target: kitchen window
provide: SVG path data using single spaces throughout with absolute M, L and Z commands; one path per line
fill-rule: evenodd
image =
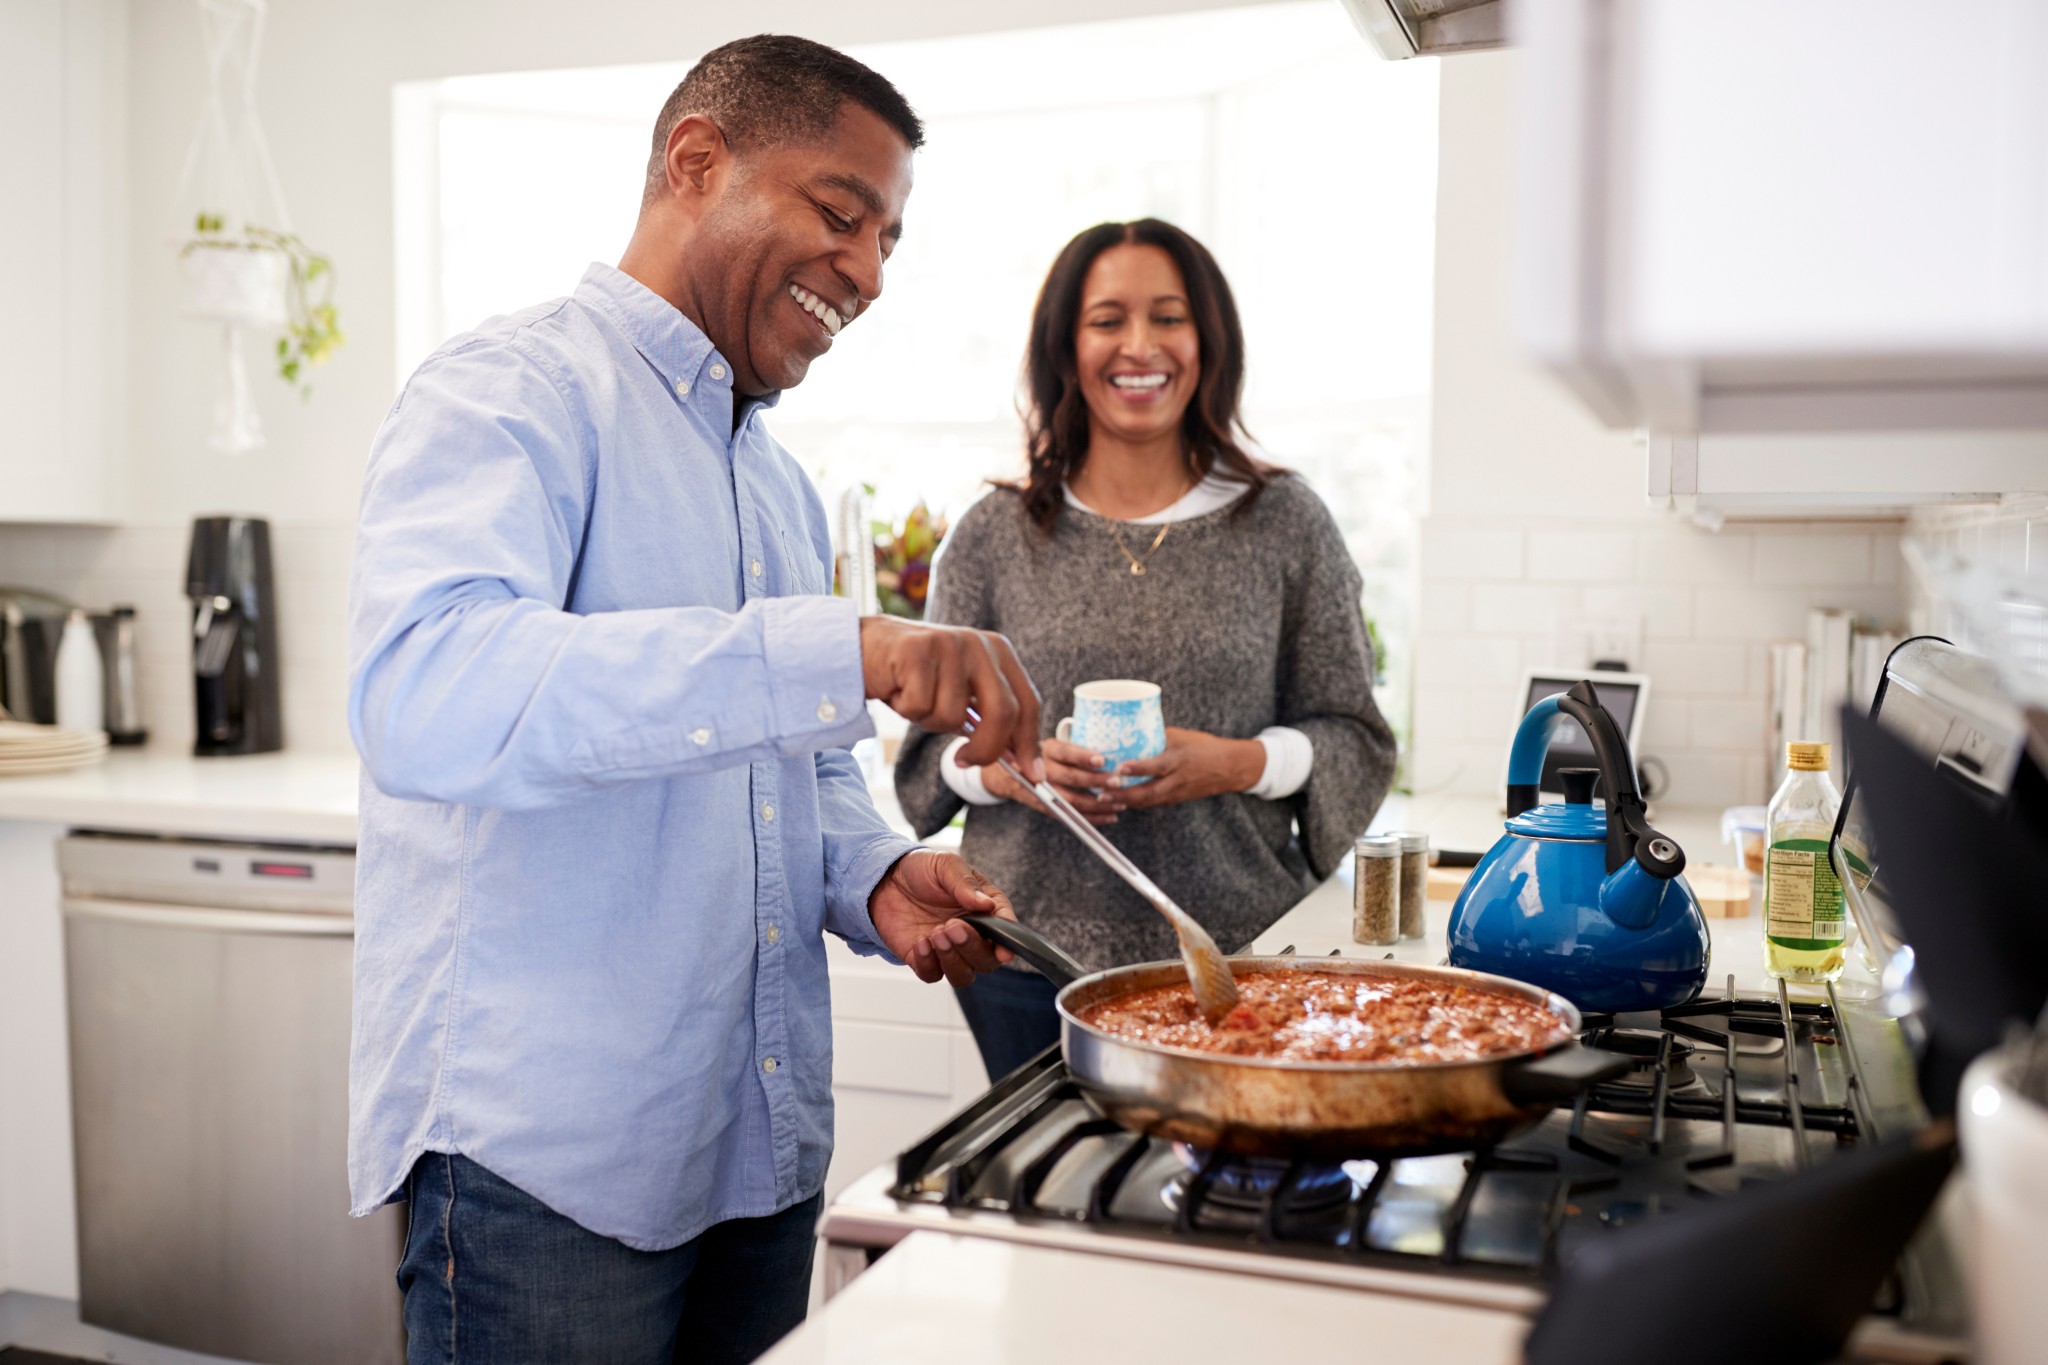
M 1071 234 L 1099 220 L 1159 216 L 1189 229 L 1216 253 L 1238 297 L 1249 349 L 1245 420 L 1269 457 L 1304 474 L 1331 506 L 1365 575 L 1365 603 L 1383 650 L 1382 708 L 1405 735 L 1416 588 L 1416 532 L 1426 480 L 1437 107 L 1435 64 L 1381 62 L 1335 5 L 1317 1 L 852 47 L 850 51 L 893 79 L 928 122 L 902 247 L 889 263 L 885 300 L 772 413 L 771 428 L 810 469 L 829 505 L 853 484 L 872 485 L 878 516 L 899 517 L 919 500 L 957 516 L 988 480 L 1021 470 L 1018 382 L 1029 312 L 1046 268 Z M 464 77 L 402 85 L 395 93 L 400 379 L 445 338 L 492 316 L 568 292 L 589 260 L 615 260 L 631 233 L 653 117 L 688 62 L 619 68 Z

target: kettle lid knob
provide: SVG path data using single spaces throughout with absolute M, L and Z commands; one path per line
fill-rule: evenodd
M 1565 794 L 1566 803 L 1574 805 L 1590 805 L 1595 784 L 1600 776 L 1600 770 L 1596 768 L 1571 767 L 1557 769 Z

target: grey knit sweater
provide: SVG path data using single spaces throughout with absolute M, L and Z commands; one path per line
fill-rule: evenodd
M 1104 832 L 1230 951 L 1241 949 L 1336 868 L 1381 803 L 1394 767 L 1395 743 L 1371 696 L 1372 659 L 1360 609 L 1360 577 L 1324 504 L 1299 478 L 1278 477 L 1253 503 L 1177 522 L 1137 577 L 1112 535 L 1121 524 L 1124 542 L 1142 556 L 1156 528 L 1122 524 L 1067 506 L 1048 539 L 1029 524 L 1017 493 L 999 488 L 971 507 L 945 541 L 934 571 L 927 619 L 996 630 L 1008 636 L 1042 693 L 1045 731 L 1070 712 L 1074 686 L 1098 678 L 1141 678 L 1161 684 L 1166 724 L 1246 739 L 1273 725 L 1289 725 L 1309 737 L 1315 758 L 1307 787 L 1278 802 L 1232 793 L 1122 814 Z M 969 808 L 962 852 L 1009 894 L 1018 914 L 1092 968 L 1173 957 L 1176 941 L 1161 917 L 1054 821 L 1019 804 Z M 901 806 L 921 836 L 943 827 L 963 804 L 939 772 L 948 737 L 911 728 L 894 776 Z

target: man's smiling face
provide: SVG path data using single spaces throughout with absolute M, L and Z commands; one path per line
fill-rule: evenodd
M 850 101 L 842 107 L 829 135 L 762 148 L 744 156 L 690 243 L 687 264 L 707 335 L 733 366 L 737 392 L 755 396 L 796 386 L 840 330 L 860 316 L 881 293 L 884 264 L 901 235 L 903 212 L 912 184 L 912 150 L 883 118 Z

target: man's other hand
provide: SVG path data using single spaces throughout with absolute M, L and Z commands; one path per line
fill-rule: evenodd
M 973 732 L 957 759 L 964 767 L 992 764 L 1006 753 L 1035 781 L 1044 775 L 1038 752 L 1040 718 L 1039 695 L 1007 639 L 997 633 L 961 627 L 936 626 L 884 615 L 864 617 L 860 623 L 860 642 L 866 694 L 932 733 Z
M 943 978 L 956 987 L 970 984 L 978 974 L 992 971 L 1013 957 L 1009 950 L 995 947 L 957 917 L 964 912 L 988 913 L 1014 920 L 1015 915 L 1005 895 L 957 854 L 918 849 L 897 860 L 869 897 L 870 918 L 884 945 L 927 983 Z

